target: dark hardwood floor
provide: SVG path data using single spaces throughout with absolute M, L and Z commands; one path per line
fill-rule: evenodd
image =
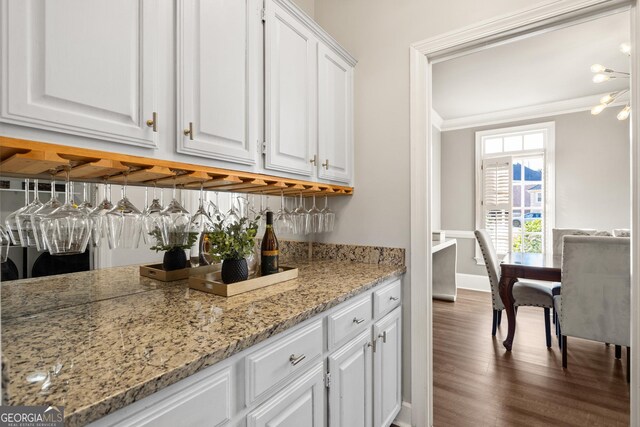
M 561 354 L 554 333 L 550 350 L 545 345 L 543 309 L 539 308 L 519 307 L 517 328 L 512 353 L 507 352 L 501 344 L 507 333 L 507 318 L 503 315 L 502 324 L 495 337 L 491 336 L 492 307 L 489 293 L 459 290 L 456 303 L 433 300 L 434 426 L 629 426 L 629 388 L 626 382 L 626 354 L 624 350 L 620 361 L 614 358 L 614 346 L 569 337 L 568 354 L 568 368 L 563 371 Z

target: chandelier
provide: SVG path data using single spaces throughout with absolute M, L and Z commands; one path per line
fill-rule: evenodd
M 600 64 L 593 64 L 591 67 L 591 71 L 595 74 L 592 79 L 594 83 L 602 83 L 614 79 L 629 79 L 631 73 L 617 71 Z M 594 106 L 591 110 L 591 115 L 596 115 L 600 113 L 621 96 L 629 92 L 629 89 L 623 89 L 607 94 L 601 98 L 598 105 Z M 631 110 L 630 104 L 627 102 L 624 108 L 618 112 L 617 117 L 618 120 L 625 120 L 629 117 Z M 620 51 L 624 54 L 630 56 L 631 52 L 631 46 L 627 43 L 620 44 Z

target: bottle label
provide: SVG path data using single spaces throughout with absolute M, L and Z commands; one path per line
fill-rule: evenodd
M 278 273 L 279 269 L 277 251 L 264 251 L 262 256 L 261 263 L 261 269 L 262 275 L 266 275 Z M 272 252 L 276 252 L 276 255 L 267 255 Z
M 279 250 L 275 249 L 277 250 L 264 250 L 260 253 L 264 256 L 278 256 L 279 254 Z

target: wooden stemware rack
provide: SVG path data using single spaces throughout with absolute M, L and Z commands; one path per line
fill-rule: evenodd
M 353 187 L 326 184 L 190 164 L 61 145 L 4 137 L 0 136 L 0 175 L 34 178 L 50 178 L 53 172 L 59 177 L 65 176 L 64 170 L 70 167 L 70 178 L 75 181 L 121 183 L 126 180 L 129 185 L 152 185 L 169 188 L 176 184 L 182 188 L 199 189 L 201 184 L 206 190 L 277 195 L 281 194 L 294 195 L 302 194 L 307 197 L 313 195 L 344 196 L 353 194 Z

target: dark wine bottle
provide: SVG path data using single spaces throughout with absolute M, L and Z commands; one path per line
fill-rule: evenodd
M 262 240 L 261 251 L 261 276 L 278 273 L 279 269 L 279 264 L 278 260 L 279 252 L 278 242 L 273 229 L 273 212 L 268 211 L 266 215 L 266 230 Z

